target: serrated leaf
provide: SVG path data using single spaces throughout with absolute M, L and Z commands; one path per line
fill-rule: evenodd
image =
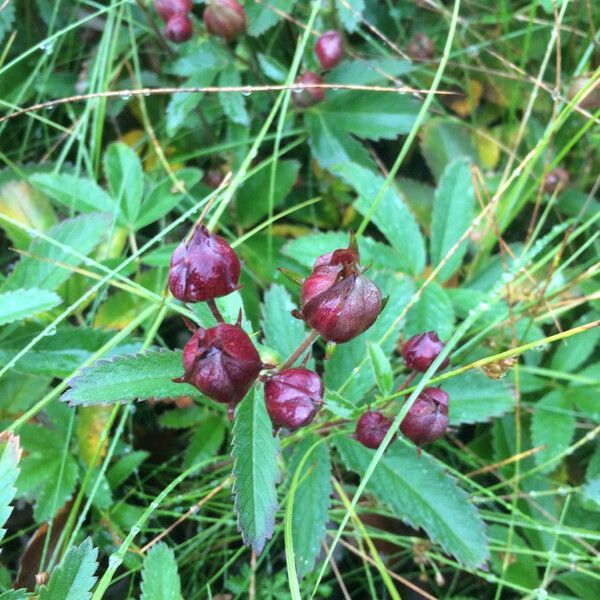
M 392 510 L 394 514 L 415 528 L 423 528 L 433 542 L 439 543 L 446 552 L 455 556 L 457 560 L 468 567 L 479 567 L 486 561 L 489 555 L 484 523 L 467 495 L 447 473 L 428 455 L 418 456 L 413 447 L 404 446 L 401 442 L 395 442 L 390 446 L 378 465 L 368 483 L 366 489 Z M 336 445 L 347 467 L 362 476 L 366 470 L 374 454 L 352 439 L 337 438 Z
M 0 294 L 0 325 L 2 325 L 27 318 L 51 309 L 61 303 L 61 298 L 55 293 L 51 291 L 34 288 L 28 289 L 20 289 Z
M 167 132 L 169 136 L 173 136 L 180 127 L 186 124 L 186 120 L 188 116 L 200 103 L 205 94 L 201 92 L 194 93 L 186 92 L 179 92 L 173 94 L 168 104 L 166 113 L 167 121 Z M 200 69 L 185 82 L 185 87 L 208 87 L 213 83 L 218 71 L 214 68 L 207 67 Z
M 140 229 L 158 220 L 166 215 L 183 200 L 182 194 L 178 189 L 174 189 L 174 184 L 170 177 L 167 177 L 150 190 L 141 208 L 135 223 L 135 230 Z M 186 190 L 188 190 L 201 180 L 202 174 L 202 170 L 189 168 L 191 169 L 178 169 L 176 176 Z
M 273 534 L 275 514 L 277 507 L 276 485 L 279 479 L 276 457 L 278 450 L 277 438 L 272 435 L 272 426 L 265 405 L 261 387 L 259 391 L 251 390 L 238 406 L 234 420 L 232 446 L 234 486 L 235 510 L 238 516 L 238 526 L 244 543 L 251 546 L 256 553 L 260 554 L 266 542 Z
M 349 163 L 359 164 L 365 167 L 373 167 L 373 161 L 361 143 L 354 138 L 339 124 L 333 119 L 327 119 L 324 114 L 307 110 L 303 118 L 309 135 L 309 142 L 313 156 L 323 168 L 328 169 L 331 165 Z
M 25 600 L 31 597 L 25 589 L 20 589 L 18 590 L 9 590 L 0 594 L 0 600 Z
M 405 336 L 408 338 L 414 335 L 429 331 L 435 331 L 443 342 L 451 335 L 454 324 L 454 312 L 452 304 L 445 290 L 434 282 L 430 282 L 423 291 L 419 299 L 411 308 L 408 312 L 405 330 Z
M 431 227 L 431 262 L 434 267 L 441 263 L 468 228 L 474 215 L 475 201 L 475 195 L 471 177 L 470 161 L 462 157 L 450 163 L 445 169 L 435 193 L 435 197 Z M 467 250 L 467 240 L 464 240 L 441 269 L 437 277 L 438 281 L 442 282 L 446 280 L 458 269 Z
M 336 0 L 336 6 L 339 17 L 343 24 L 345 29 L 351 33 L 355 31 L 365 8 L 364 0 Z
M 269 5 L 251 4 L 245 8 L 247 16 L 248 27 L 247 32 L 250 36 L 257 37 L 261 35 L 270 29 L 282 19 L 281 15 L 272 8 L 274 8 L 286 14 L 290 14 L 296 1 L 294 0 L 270 0 Z
M 0 542 L 7 531 L 3 527 L 12 512 L 12 508 L 10 505 L 17 491 L 15 484 L 19 471 L 18 465 L 22 451 L 19 442 L 19 437 L 5 432 L 0 433 Z
M 3 286 L 4 291 L 35 287 L 47 290 L 54 290 L 71 276 L 71 271 L 63 266 L 56 264 L 61 263 L 75 267 L 80 265 L 84 259 L 56 245 L 41 239 L 34 239 L 27 252 L 32 256 L 25 256 L 21 258 Z M 90 213 L 72 219 L 68 219 L 51 227 L 46 233 L 48 237 L 71 249 L 81 256 L 87 256 L 95 249 L 105 235 L 107 227 L 107 215 L 96 213 Z
M 106 478 L 111 488 L 114 489 L 126 481 L 129 476 L 149 457 L 149 452 L 143 451 L 139 451 L 131 452 L 121 457 L 115 464 L 111 466 L 107 472 Z
M 68 209 L 80 212 L 102 212 L 114 215 L 118 212 L 114 199 L 93 181 L 89 179 L 66 173 L 41 173 L 33 175 L 30 181 L 47 195 L 51 200 Z
M 569 373 L 575 372 L 592 354 L 600 338 L 600 327 L 595 327 L 560 342 L 552 358 L 551 367 L 552 369 Z M 593 321 L 598 317 L 593 313 L 588 313 L 576 321 L 572 327 L 580 326 Z
M 388 336 L 382 344 L 381 340 L 411 296 L 413 289 L 412 281 L 405 276 L 374 274 L 373 279 L 380 288 L 383 296 L 389 295 L 389 302 L 380 314 L 372 327 L 349 342 L 338 345 L 334 354 L 325 364 L 325 386 L 333 391 L 345 385 L 342 394 L 345 400 L 356 403 L 361 400 L 369 388 L 375 384 L 375 378 L 371 369 L 366 366 L 357 373 L 353 371 L 367 356 L 367 342 L 379 342 L 384 352 L 391 354 L 402 323 L 398 324 L 398 331 Z
M 64 377 L 70 374 L 103 345 L 111 339 L 112 333 L 81 326 L 77 327 L 68 325 L 59 329 L 52 335 L 47 335 L 42 339 L 20 359 L 14 369 L 21 373 L 42 376 Z M 0 342 L 0 364 L 6 364 L 40 332 L 40 327 L 23 326 L 13 332 L 11 338 Z M 140 346 L 140 342 L 130 342 L 113 347 L 106 355 L 108 357 L 137 350 Z
M 144 187 L 143 171 L 140 159 L 130 147 L 120 142 L 113 142 L 107 149 L 104 155 L 104 168 L 111 192 L 118 207 L 123 213 L 128 224 L 133 225 L 139 213 Z
M 276 351 L 280 356 L 284 360 L 297 348 L 307 335 L 307 331 L 303 321 L 293 318 L 290 314 L 296 307 L 286 289 L 281 285 L 273 285 L 265 292 L 261 312 L 261 323 L 264 336 L 265 344 Z
M 68 402 L 72 405 L 89 405 L 105 403 L 125 402 L 129 400 L 153 398 L 158 399 L 198 395 L 196 389 L 188 384 L 176 383 L 171 380 L 181 376 L 183 372 L 181 351 L 151 350 L 140 354 L 120 356 L 111 360 L 101 360 L 84 369 L 69 382 L 70 388 L 62 395 L 61 400 Z
M 404 260 L 400 270 L 416 275 L 422 272 L 425 265 L 425 247 L 422 235 L 414 217 L 401 197 L 392 184 L 386 190 L 371 220 Z M 369 214 L 373 202 L 384 183 L 384 179 L 371 171 L 363 168 L 358 165 L 345 163 L 347 164 L 333 165 L 329 168 L 333 173 L 340 177 L 355 189 L 360 196 L 354 203 L 355 208 L 363 215 Z
M 225 436 L 225 429 L 223 421 L 221 417 L 214 415 L 207 415 L 194 433 L 186 450 L 184 458 L 184 468 L 187 468 L 210 457 L 215 455 L 222 444 Z
M 61 563 L 51 574 L 47 586 L 41 588 L 39 595 L 39 600 L 85 600 L 91 598 L 91 590 L 96 580 L 95 573 L 98 565 L 97 560 L 98 550 L 93 547 L 91 539 L 87 538 L 79 547 L 75 546 L 70 548 Z
M 299 484 L 295 492 L 292 522 L 294 553 L 298 575 L 302 577 L 311 570 L 321 550 L 321 541 L 325 536 L 332 491 L 331 480 L 331 464 L 328 448 L 323 442 L 316 446 L 305 464 L 299 479 Z M 289 477 L 293 477 L 300 462 L 308 450 L 320 438 L 311 434 L 303 439 L 296 447 L 290 462 Z
M 143 563 L 141 589 L 141 600 L 180 600 L 181 594 L 181 584 L 177 564 L 173 550 L 164 543 L 160 542 L 152 547 L 146 556 Z
M 382 349 L 378 343 L 369 343 L 367 346 L 370 364 L 378 386 L 382 394 L 386 395 L 391 392 L 393 385 L 393 372 L 390 360 L 386 353 Z
M 451 399 L 449 407 L 449 416 L 451 425 L 469 424 L 488 421 L 492 418 L 513 410 L 516 402 L 515 394 L 508 383 L 504 380 L 492 381 L 480 372 L 471 371 L 451 378 L 441 383 L 441 387 L 448 393 Z
M 406 75 L 411 72 L 415 68 L 414 64 L 406 60 L 388 57 L 367 59 L 361 57 L 361 60 L 345 60 L 325 76 L 326 83 L 335 84 L 335 83 L 344 84 L 351 82 L 354 84 L 371 85 L 384 82 L 388 84 L 390 75 L 397 77 L 402 75 Z
M 219 99 L 225 115 L 235 123 L 246 126 L 250 123 L 248 114 L 245 105 L 245 99 L 241 92 L 219 92 Z M 218 87 L 237 87 L 241 86 L 241 77 L 239 71 L 232 62 L 231 64 L 220 72 L 218 80 Z
M 531 423 L 531 436 L 534 447 L 545 446 L 545 448 L 535 454 L 535 461 L 539 465 L 562 453 L 570 444 L 575 432 L 576 424 L 571 403 L 562 390 L 553 390 L 536 403 Z M 544 467 L 543 472 L 548 472 L 556 468 L 557 464 L 554 462 Z
M 326 121 L 333 123 L 346 132 L 368 140 L 394 139 L 399 135 L 409 133 L 414 123 L 420 107 L 419 102 L 408 94 L 374 93 L 354 90 L 343 92 L 329 92 L 326 96 L 326 100 L 311 108 L 311 112 L 318 114 Z

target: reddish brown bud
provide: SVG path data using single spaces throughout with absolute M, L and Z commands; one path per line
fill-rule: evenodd
M 568 171 L 562 167 L 558 167 L 547 173 L 544 182 L 544 191 L 549 194 L 553 194 L 557 191 L 561 191 L 565 189 L 569 183 L 570 179 Z
M 294 368 L 282 371 L 269 378 L 265 384 L 265 403 L 274 428 L 284 427 L 291 430 L 295 430 L 312 422 L 323 401 L 323 383 L 316 373 L 304 368 Z
M 367 448 L 376 449 L 380 446 L 392 423 L 392 420 L 388 418 L 380 412 L 370 410 L 362 414 L 357 423 L 354 438 Z
M 232 41 L 244 33 L 246 29 L 246 15 L 244 9 L 237 0 L 209 0 L 208 4 L 204 12 L 204 19 L 208 33 L 219 36 L 228 41 Z
M 374 283 L 362 274 L 358 267 L 358 252 L 352 248 L 338 250 L 321 256 L 316 260 L 313 272 L 302 284 L 301 293 L 301 315 L 308 325 L 320 333 L 326 340 L 334 342 L 346 342 L 368 329 L 375 321 L 381 309 L 381 293 Z
M 196 302 L 209 300 L 226 295 L 237 289 L 241 266 L 236 253 L 222 237 L 208 231 L 205 226 L 200 226 L 194 232 L 189 242 L 182 242 L 173 253 L 169 274 L 169 287 L 175 298 L 185 302 Z
M 192 37 L 193 29 L 191 20 L 186 15 L 176 14 L 169 18 L 165 25 L 164 32 L 166 38 L 175 43 L 182 43 L 189 40 Z
M 157 13 L 162 20 L 166 22 L 175 14 L 186 15 L 192 10 L 193 0 L 155 0 L 155 6 Z
M 423 33 L 416 33 L 407 45 L 407 53 L 413 60 L 422 61 L 431 60 L 435 54 L 435 47 L 431 39 Z
M 223 181 L 225 177 L 223 173 L 220 169 L 211 168 L 207 170 L 204 176 L 203 181 L 209 188 L 215 189 L 219 187 Z
M 192 336 L 184 348 L 183 355 L 184 375 L 176 381 L 185 382 L 193 385 L 204 394 L 215 401 L 229 405 L 231 414 L 235 405 L 243 399 L 260 372 L 262 365 L 259 355 L 249 337 L 239 325 L 221 323 L 210 329 L 199 328 Z
M 342 60 L 343 54 L 343 39 L 341 33 L 333 29 L 322 34 L 318 39 L 315 45 L 315 52 L 322 69 L 329 70 L 335 67 Z
M 308 107 L 324 100 L 325 95 L 323 88 L 309 87 L 298 87 L 292 90 L 292 100 L 297 107 L 304 108 Z M 298 77 L 294 83 L 301 86 L 306 85 L 306 86 L 323 84 L 323 80 L 316 74 L 312 72 L 306 72 Z
M 417 398 L 400 424 L 400 431 L 418 446 L 432 442 L 442 436 L 448 427 L 448 394 L 439 388 L 425 388 Z
M 425 372 L 443 349 L 445 345 L 433 330 L 425 333 L 415 335 L 405 342 L 401 350 L 405 365 L 410 369 L 420 372 Z M 441 364 L 439 368 L 441 370 L 445 368 L 450 364 L 448 356 Z

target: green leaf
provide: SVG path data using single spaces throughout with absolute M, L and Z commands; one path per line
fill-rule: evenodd
M 101 360 L 84 369 L 69 382 L 70 388 L 60 398 L 71 405 L 91 405 L 101 403 L 125 402 L 129 400 L 153 398 L 158 399 L 198 395 L 196 389 L 188 384 L 176 383 L 171 380 L 180 376 L 183 372 L 181 351 L 151 350 L 140 354 L 119 356 L 111 360 Z
M 140 450 L 140 451 L 131 452 L 123 456 L 107 470 L 106 478 L 111 488 L 114 489 L 126 481 L 129 476 L 148 458 L 149 454 L 148 452 Z
M 461 157 L 447 165 L 436 190 L 431 227 L 431 260 L 434 267 L 441 263 L 468 228 L 474 215 L 475 197 L 471 176 L 470 160 Z M 446 280 L 458 269 L 466 252 L 468 240 L 464 240 L 438 274 L 437 279 L 441 282 Z
M 130 147 L 120 142 L 116 142 L 109 145 L 104 155 L 104 168 L 111 192 L 118 206 L 123 213 L 128 224 L 133 225 L 139 213 L 144 187 L 143 169 L 139 157 Z
M 389 83 L 389 79 L 385 77 L 391 75 L 396 77 L 410 73 L 415 68 L 413 64 L 407 60 L 386 57 L 369 59 L 363 58 L 359 60 L 345 60 L 325 76 L 326 83 L 335 84 L 335 83 L 344 84 L 351 82 L 354 84 L 371 85 L 379 83 Z
M 3 527 L 12 512 L 11 503 L 17 491 L 15 484 L 19 471 L 18 465 L 22 451 L 19 444 L 19 438 L 9 433 L 4 432 L 0 434 L 0 542 L 7 531 Z
M 104 212 L 114 215 L 117 211 L 117 207 L 113 198 L 93 181 L 89 179 L 66 173 L 42 173 L 33 175 L 30 180 L 35 186 L 41 190 L 51 199 L 59 205 L 78 212 Z
M 143 564 L 141 588 L 141 600 L 180 600 L 181 596 L 181 586 L 176 559 L 173 550 L 164 543 L 160 542 L 151 548 L 144 560 Z
M 166 123 L 168 135 L 172 137 L 181 126 L 185 125 L 189 114 L 198 106 L 205 94 L 201 92 L 179 92 L 172 95 L 167 108 L 166 115 L 167 119 Z M 208 87 L 212 84 L 218 72 L 216 68 L 212 67 L 207 67 L 201 69 L 187 80 L 184 87 Z
M 272 435 L 272 425 L 265 406 L 262 391 L 251 391 L 238 406 L 234 421 L 232 447 L 234 485 L 233 490 L 235 498 L 235 510 L 238 516 L 238 526 L 244 543 L 251 546 L 258 555 L 262 551 L 266 542 L 273 534 L 275 514 L 277 507 L 276 485 L 279 479 L 276 457 L 278 450 L 277 438 Z
M 166 215 L 184 199 L 180 191 L 174 189 L 174 184 L 170 177 L 167 177 L 153 188 L 149 193 L 141 208 L 139 215 L 136 220 L 135 225 L 136 230 L 146 226 L 158 220 Z M 184 188 L 188 190 L 196 184 L 202 178 L 202 171 L 195 169 L 182 169 L 176 172 L 176 176 L 183 184 Z
M 9 3 L 3 6 L 0 12 L 0 43 L 2 43 L 5 36 L 12 29 L 14 25 L 15 17 L 15 4 L 9 2 Z
M 28 289 L 20 289 L 0 294 L 0 325 L 2 325 L 27 318 L 50 309 L 60 304 L 62 300 L 56 293 L 46 290 L 34 288 Z
M 85 600 L 91 598 L 91 590 L 96 580 L 95 573 L 98 565 L 97 560 L 98 551 L 93 546 L 90 538 L 86 538 L 79 547 L 75 546 L 70 548 L 59 566 L 52 572 L 47 586 L 40 589 L 39 600 Z
M 316 259 L 321 255 L 339 248 L 348 247 L 349 237 L 348 232 L 330 232 L 307 234 L 287 242 L 281 253 L 311 270 Z M 406 264 L 405 259 L 395 250 L 386 244 L 374 240 L 366 236 L 362 236 L 357 240 L 362 263 L 384 268 L 393 271 L 400 271 L 402 265 Z
M 309 134 L 309 141 L 312 153 L 320 166 L 326 169 L 335 164 L 353 163 L 368 167 L 373 166 L 373 161 L 361 143 L 354 138 L 334 119 L 328 119 L 321 113 L 306 110 L 304 117 L 305 125 Z
M 324 442 L 315 447 L 303 468 L 295 494 L 292 521 L 293 544 L 297 571 L 300 577 L 310 572 L 321 550 L 321 541 L 325 536 L 332 491 L 331 482 L 331 463 L 328 449 Z M 304 438 L 296 447 L 290 462 L 289 477 L 293 477 L 303 457 L 309 449 L 319 438 L 312 434 Z
M 390 359 L 378 343 L 369 343 L 367 346 L 370 363 L 378 386 L 382 394 L 386 395 L 391 392 L 393 385 L 393 373 Z
M 65 432 L 36 425 L 26 425 L 21 430 L 21 442 L 27 454 L 21 462 L 21 469 L 17 482 L 17 486 L 20 495 L 24 495 L 35 502 L 34 517 L 38 523 L 51 519 L 65 502 L 71 497 L 78 479 L 78 469 L 77 462 L 73 456 L 64 452 L 69 450 L 65 443 Z
M 600 478 L 596 478 L 588 481 L 582 488 L 582 503 L 588 510 L 595 511 L 600 511 Z
M 434 330 L 443 342 L 451 335 L 455 319 L 452 304 L 445 290 L 434 282 L 430 282 L 423 291 L 418 301 L 411 308 L 408 312 L 405 333 L 407 338 L 420 333 Z
M 208 415 L 196 430 L 186 450 L 184 460 L 184 468 L 187 468 L 208 458 L 215 455 L 222 444 L 225 436 L 225 428 L 221 417 L 214 415 Z
M 289 313 L 296 308 L 287 290 L 281 285 L 273 285 L 265 292 L 261 310 L 262 318 L 261 323 L 264 335 L 265 344 L 277 352 L 283 361 L 296 349 L 305 338 L 307 334 L 306 328 L 301 320 L 293 318 Z
M 416 529 L 423 528 L 434 543 L 439 543 L 446 552 L 453 555 L 461 563 L 472 568 L 482 566 L 489 556 L 483 521 L 467 495 L 456 483 L 431 457 L 425 454 L 419 457 L 413 447 L 404 446 L 401 442 L 394 442 L 379 463 L 367 485 L 367 490 L 384 503 L 400 518 Z M 347 467 L 362 476 L 366 470 L 373 456 L 373 451 L 366 449 L 353 439 L 337 438 L 336 445 Z
M 183 429 L 197 426 L 205 420 L 207 415 L 205 409 L 199 406 L 192 406 L 185 408 L 178 408 L 166 411 L 159 416 L 159 422 L 162 427 L 176 429 Z
M 63 221 L 55 225 L 48 230 L 46 235 L 59 243 L 62 247 L 47 241 L 40 239 L 33 240 L 28 250 L 29 255 L 21 258 L 3 286 L 4 291 L 35 287 L 47 290 L 54 290 L 71 276 L 71 270 L 62 265 L 78 266 L 84 261 L 84 257 L 90 254 L 101 241 L 107 230 L 107 219 L 105 215 L 97 213 L 92 213 Z M 76 252 L 80 256 L 74 255 L 72 251 Z
M 236 195 L 236 220 L 244 229 L 259 221 L 269 213 L 268 196 L 271 174 L 271 164 L 267 164 L 243 183 Z M 279 160 L 277 164 L 275 180 L 273 203 L 274 208 L 278 207 L 283 202 L 295 183 L 301 164 L 295 160 Z
M 25 600 L 31 597 L 25 589 L 21 589 L 19 590 L 9 590 L 0 594 L 0 600 Z
M 365 8 L 364 0 L 336 0 L 337 11 L 340 19 L 343 24 L 345 29 L 351 33 L 355 31 Z
M 272 9 L 274 8 L 286 14 L 290 14 L 296 1 L 294 0 L 270 0 L 269 5 L 251 4 L 245 7 L 248 25 L 247 32 L 251 37 L 258 37 L 270 29 L 279 22 L 283 18 L 279 14 Z
M 245 99 L 241 92 L 219 92 L 219 99 L 225 115 L 235 123 L 246 126 L 250 124 L 249 117 L 245 105 Z M 241 77 L 239 71 L 232 62 L 231 64 L 220 72 L 218 83 L 218 87 L 237 87 L 241 86 Z
M 555 370 L 570 373 L 576 372 L 579 367 L 592 355 L 600 337 L 600 327 L 595 327 L 560 342 L 552 358 L 551 368 Z M 572 327 L 580 326 L 593 321 L 597 318 L 596 314 L 592 312 L 585 315 L 576 321 Z
M 20 359 L 15 368 L 20 373 L 46 376 L 61 377 L 68 376 L 95 352 L 111 339 L 112 333 L 82 326 L 78 327 L 67 325 L 44 337 Z M 0 341 L 0 364 L 6 364 L 36 336 L 40 333 L 41 328 L 25 325 L 13 331 L 11 338 Z M 115 347 L 105 356 L 110 357 L 126 352 L 132 352 L 139 349 L 140 343 L 135 343 L 128 342 Z
M 422 272 L 425 265 L 425 248 L 423 239 L 416 221 L 403 200 L 392 184 L 385 192 L 372 218 L 373 222 L 400 256 L 404 258 L 402 270 L 416 275 Z M 360 197 L 353 204 L 362 215 L 369 213 L 372 203 L 378 194 L 385 180 L 371 171 L 363 168 L 358 165 L 345 163 L 331 166 L 330 170 L 349 184 L 356 190 Z
M 534 447 L 545 446 L 545 448 L 535 454 L 535 461 L 539 465 L 562 453 L 570 444 L 575 432 L 576 424 L 571 403 L 562 390 L 553 390 L 536 403 L 531 423 L 531 431 L 532 443 Z M 543 472 L 549 472 L 556 468 L 556 463 L 552 463 L 543 468 Z
M 449 395 L 451 399 L 449 409 L 450 425 L 456 425 L 484 422 L 513 410 L 516 401 L 514 393 L 509 384 L 502 380 L 495 381 L 489 379 L 480 372 L 470 371 L 449 379 L 440 384 Z
M 489 530 L 490 544 L 503 549 L 493 551 L 491 555 L 491 566 L 494 572 L 510 582 L 525 588 L 534 589 L 538 582 L 538 575 L 535 561 L 532 555 L 527 552 L 531 550 L 525 541 L 514 531 L 509 534 L 509 528 L 501 525 L 492 525 Z M 504 558 L 507 551 L 515 560 L 509 560 L 508 565 L 504 566 Z M 511 552 L 513 548 L 518 551 Z M 518 550 L 525 550 L 519 553 Z
M 344 131 L 362 138 L 373 140 L 388 139 L 394 139 L 399 135 L 409 133 L 414 123 L 420 107 L 419 102 L 407 94 L 383 93 L 374 93 L 366 91 L 352 91 L 328 92 L 326 100 L 311 108 L 311 112 L 319 114 L 325 120 L 330 123 L 334 123 Z
M 477 151 L 471 140 L 469 131 L 464 125 L 442 119 L 432 119 L 422 128 L 421 141 L 421 150 L 430 169 L 438 181 L 449 163 L 459 157 L 469 157 L 473 162 L 477 162 Z
M 367 357 L 367 342 L 379 342 L 385 354 L 391 355 L 402 323 L 398 324 L 397 330 L 387 337 L 386 342 L 380 342 L 383 336 L 391 326 L 411 296 L 413 289 L 412 281 L 406 277 L 395 275 L 389 275 L 385 276 L 378 274 L 372 278 L 382 291 L 383 296 L 389 295 L 389 301 L 372 327 L 362 334 L 346 343 L 338 345 L 334 354 L 325 364 L 325 382 L 328 389 L 339 390 L 341 386 L 345 386 L 342 392 L 343 398 L 356 404 L 375 383 L 375 378 L 371 369 L 366 365 L 356 374 L 353 370 Z

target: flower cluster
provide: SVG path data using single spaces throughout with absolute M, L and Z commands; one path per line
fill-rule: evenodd
M 174 381 L 193 385 L 208 398 L 227 405 L 230 419 L 234 416 L 235 408 L 258 379 L 264 383 L 264 402 L 275 432 L 282 428 L 293 431 L 310 424 L 323 404 L 324 386 L 318 373 L 305 367 L 310 353 L 299 368 L 293 364 L 307 346 L 302 345 L 279 370 L 263 363 L 252 341 L 239 322 L 234 324 L 224 323 L 214 299 L 230 294 L 239 288 L 241 265 L 236 253 L 225 239 L 200 225 L 173 252 L 169 273 L 169 288 L 174 297 L 185 303 L 207 302 L 218 322 L 213 328 L 197 328 L 185 346 L 183 353 L 183 375 Z M 350 246 L 317 257 L 310 274 L 301 282 L 299 310 L 293 312 L 312 329 L 310 343 L 318 334 L 329 343 L 342 343 L 350 341 L 373 325 L 382 309 L 382 295 L 376 284 L 365 275 L 366 269 L 360 266 L 358 248 L 352 236 Z M 448 395 L 439 388 L 426 388 L 415 401 L 400 425 L 401 432 L 420 446 L 436 439 L 445 432 L 448 422 Z M 434 331 L 410 337 L 401 350 L 405 365 L 414 373 L 427 371 L 444 347 Z M 393 421 L 381 412 L 368 410 L 357 421 L 355 438 L 368 448 L 378 448 Z M 446 358 L 439 367 L 444 368 L 449 364 Z

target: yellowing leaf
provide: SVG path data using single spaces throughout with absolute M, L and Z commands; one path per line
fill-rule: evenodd
M 93 459 L 97 450 L 101 435 L 107 423 L 112 407 L 107 405 L 99 405 L 95 406 L 85 407 L 80 408 L 78 413 L 77 434 L 80 455 L 86 464 L 91 465 Z M 105 456 L 108 439 L 107 437 L 103 442 L 98 457 L 98 461 Z
M 488 130 L 477 131 L 475 138 L 475 141 L 480 161 L 483 167 L 490 169 L 494 169 L 497 165 L 501 156 L 501 149 L 494 137 Z
M 463 118 L 469 116 L 473 110 L 478 107 L 483 93 L 483 86 L 478 80 L 469 80 L 468 87 L 468 95 L 460 94 L 455 96 L 451 96 L 448 103 L 451 110 Z

